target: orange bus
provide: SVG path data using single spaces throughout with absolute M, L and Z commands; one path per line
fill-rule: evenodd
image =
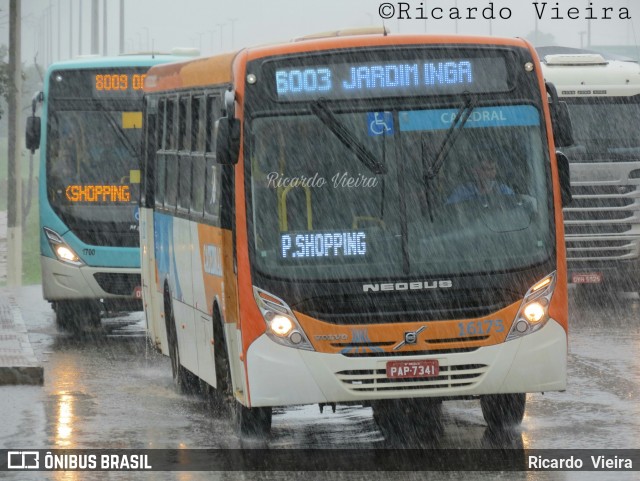
M 523 39 L 413 35 L 341 31 L 206 58 L 152 67 L 145 82 L 146 121 L 141 226 L 143 296 L 149 335 L 154 345 L 171 358 L 174 379 L 182 389 L 206 383 L 220 402 L 230 401 L 240 433 L 268 433 L 275 405 L 358 403 L 372 407 L 374 417 L 385 436 L 399 429 L 429 429 L 444 400 L 479 399 L 485 420 L 491 427 L 518 424 L 523 419 L 527 393 L 566 389 L 567 334 L 567 298 L 562 206 L 568 195 L 568 163 L 555 150 L 552 125 L 562 125 L 563 110 L 551 85 L 544 86 L 535 50 Z M 559 131 L 555 143 L 571 140 L 567 132 Z

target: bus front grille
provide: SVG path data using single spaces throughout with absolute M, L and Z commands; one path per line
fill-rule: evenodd
M 488 366 L 484 364 L 468 364 L 464 365 L 440 366 L 438 376 L 426 378 L 394 379 L 387 378 L 385 369 L 353 370 L 342 371 L 335 373 L 336 377 L 347 390 L 354 392 L 363 393 L 370 392 L 399 393 L 409 391 L 425 391 L 444 390 L 454 388 L 471 387 L 479 382 L 481 378 L 488 370 Z
M 95 273 L 94 276 L 95 280 L 104 291 L 110 294 L 117 295 L 133 295 L 135 288 L 141 286 L 141 277 L 139 274 L 121 273 L 106 273 Z

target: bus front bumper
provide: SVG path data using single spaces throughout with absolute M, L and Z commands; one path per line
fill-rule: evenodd
M 83 266 L 79 267 L 66 264 L 46 256 L 41 256 L 43 297 L 49 301 L 89 299 L 122 299 L 133 300 L 141 298 L 140 268 L 116 268 Z
M 566 389 L 567 361 L 567 332 L 552 318 L 542 329 L 519 339 L 465 353 L 452 353 L 437 355 L 373 357 L 347 357 L 340 354 L 329 354 L 306 351 L 280 346 L 263 335 L 250 346 L 247 355 L 248 378 L 251 406 L 280 406 L 284 405 L 367 401 L 413 397 L 462 397 L 489 394 L 558 391 Z M 436 359 L 440 368 L 440 375 L 434 378 L 391 381 L 386 378 L 386 363 L 390 361 Z

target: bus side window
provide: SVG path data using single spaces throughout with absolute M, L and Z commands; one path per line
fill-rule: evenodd
M 187 136 L 188 122 L 187 108 L 188 104 L 188 97 L 183 97 L 179 100 L 178 123 L 178 141 L 177 150 L 182 151 L 186 150 L 190 150 L 189 137 Z
M 222 116 L 222 103 L 219 95 L 208 95 L 206 101 L 206 152 L 214 152 L 215 147 L 214 130 L 215 121 Z
M 221 171 L 221 166 L 216 163 L 215 154 L 213 150 L 215 143 L 212 138 L 213 134 L 213 128 L 216 119 L 220 118 L 222 114 L 222 104 L 220 95 L 216 94 L 207 97 L 206 114 L 206 131 L 207 139 L 206 146 L 207 150 L 206 161 L 205 207 L 206 214 L 212 217 L 216 225 L 219 225 L 220 211 Z
M 190 136 L 187 136 L 190 120 L 188 109 L 189 101 L 189 97 L 183 97 L 179 99 L 178 120 L 178 200 L 178 208 L 188 211 L 190 206 L 191 182 L 191 154 L 184 151 L 191 149 L 188 143 Z
M 176 207 L 177 196 L 178 168 L 177 161 L 177 157 L 175 153 L 176 143 L 175 132 L 176 104 L 175 100 L 168 99 L 167 103 L 165 119 L 165 138 L 164 146 L 166 162 L 166 177 L 165 206 L 171 208 Z
M 175 128 L 174 124 L 175 110 L 175 101 L 172 99 L 167 99 L 166 104 L 165 118 L 164 129 L 163 150 L 167 151 L 175 149 Z
M 148 100 L 146 108 L 146 118 L 144 124 L 145 128 L 144 139 L 143 168 L 141 199 L 141 206 L 146 207 L 152 207 L 154 200 L 154 193 L 155 163 L 157 148 L 157 133 L 158 122 L 157 99 L 152 98 Z
M 154 154 L 156 164 L 155 167 L 155 205 L 161 208 L 164 204 L 166 171 L 165 170 L 165 156 L 163 148 L 162 150 L 163 140 L 162 135 L 166 122 L 166 102 L 164 99 L 159 102 L 158 113 L 158 117 L 159 123 L 157 131 L 157 138 L 156 145 L 159 150 L 156 150 Z
M 201 97 L 193 97 L 191 103 L 191 151 L 200 152 L 204 153 L 205 149 L 206 132 L 205 111 L 206 108 L 205 97 L 199 96 Z
M 205 161 L 206 117 L 205 113 L 206 109 L 205 97 L 193 97 L 191 105 L 192 159 L 191 209 L 191 213 L 202 216 L 204 209 L 205 183 L 206 165 Z

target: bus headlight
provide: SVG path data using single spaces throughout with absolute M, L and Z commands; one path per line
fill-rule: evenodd
M 255 300 L 260 311 L 267 326 L 266 335 L 275 342 L 284 346 L 314 351 L 314 349 L 298 322 L 295 316 L 287 304 L 282 300 L 265 291 L 254 286 L 253 289 Z
M 537 331 L 545 325 L 549 318 L 548 311 L 548 307 L 555 288 L 556 278 L 556 273 L 553 272 L 532 286 L 525 296 L 506 340 L 509 341 Z
M 269 328 L 277 335 L 281 337 L 286 337 L 293 331 L 294 327 L 293 323 L 288 317 L 280 315 L 275 315 L 269 322 Z
M 82 266 L 84 263 L 71 247 L 63 240 L 61 236 L 51 229 L 44 227 L 43 229 L 51 248 L 58 260 L 76 266 Z

